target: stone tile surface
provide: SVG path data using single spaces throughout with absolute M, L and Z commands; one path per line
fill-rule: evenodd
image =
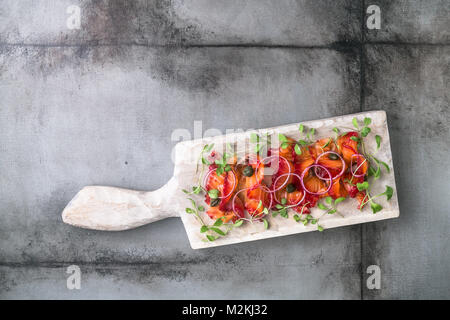
M 360 1 L 344 0 L 324 0 L 320 1 L 306 0 L 295 1 L 257 0 L 240 1 L 202 0 L 145 0 L 125 1 L 59 0 L 21 1 L 3 0 L 0 10 L 0 42 L 15 43 L 36 43 L 52 45 L 59 44 L 101 44 L 134 43 L 155 45 L 174 44 L 266 44 L 289 45 L 327 45 L 337 42 L 357 40 L 360 36 L 361 12 Z M 80 9 L 81 24 L 79 30 L 67 29 L 67 20 L 70 16 L 66 9 L 71 5 L 78 5 Z
M 361 48 L 362 14 L 368 1 L 351 0 L 247 1 L 193 0 L 130 1 L 2 0 L 0 14 L 0 298 L 189 298 L 194 290 L 199 298 L 219 299 L 306 298 L 313 299 L 448 298 L 449 286 L 449 174 L 445 161 L 449 155 L 449 2 L 444 0 L 373 0 L 382 9 L 382 29 L 364 31 L 365 44 Z M 194 138 L 194 121 L 202 121 L 201 133 L 214 135 L 227 129 L 261 128 L 361 111 L 361 105 L 366 110 L 387 110 L 401 212 L 400 219 L 204 250 L 191 251 L 181 221 L 173 218 L 130 231 L 113 233 L 77 229 L 63 224 L 59 215 L 66 204 L 83 185 L 100 184 L 147 190 L 157 189 L 170 178 L 173 166 L 170 160 L 171 149 L 179 136 L 170 137 L 175 130 L 186 138 Z M 82 269 L 82 291 L 66 289 L 66 266 L 77 263 Z M 381 290 L 367 290 L 365 269 L 372 264 L 380 265 L 382 274 Z M 81 6 L 81 30 L 69 30 L 66 25 L 68 5 Z
M 170 178 L 173 167 L 170 156 L 174 141 L 170 138 L 174 129 L 185 129 L 193 133 L 194 121 L 201 120 L 204 132 L 211 127 L 218 130 L 258 128 L 359 111 L 359 58 L 355 52 L 323 49 L 205 48 L 151 48 L 139 46 L 64 48 L 2 46 L 0 57 L 0 94 L 5 107 L 0 109 L 3 182 L 0 186 L 0 234 L 2 241 L 0 260 L 4 267 L 0 291 L 0 297 L 72 297 L 64 286 L 65 273 L 61 266 L 78 263 L 87 266 L 86 290 L 73 297 L 131 297 L 136 291 L 151 297 L 183 298 L 194 287 L 202 290 L 201 297 L 220 297 L 215 287 L 217 281 L 223 283 L 227 297 L 233 297 L 233 284 L 242 292 L 238 297 L 299 297 L 313 296 L 359 298 L 360 230 L 358 226 L 298 237 L 294 236 L 208 250 L 194 251 L 190 248 L 181 220 L 170 219 L 127 232 L 98 232 L 74 228 L 62 223 L 60 215 L 65 205 L 83 185 L 100 184 L 147 190 L 158 188 Z M 244 279 L 255 274 L 264 274 L 256 284 Z M 96 268 L 110 268 L 112 275 L 105 277 Z M 144 275 L 129 270 L 141 269 Z M 231 279 L 227 284 L 223 275 Z
M 106 265 L 80 265 L 81 275 L 81 290 L 67 290 L 67 268 L 69 264 L 32 267 L 0 267 L 0 297 L 4 299 L 14 298 L 31 299 L 208 299 L 358 299 L 360 294 L 359 264 L 352 263 L 358 260 L 351 251 L 359 246 L 359 238 L 355 237 L 347 243 L 348 247 L 347 256 L 342 254 L 342 248 L 335 248 L 334 253 L 327 250 L 311 250 L 314 255 L 302 256 L 299 246 L 303 239 L 288 237 L 288 244 L 275 240 L 278 247 L 264 251 L 252 251 L 250 247 L 235 247 L 232 255 L 226 256 L 212 252 L 202 258 L 185 261 L 181 259 L 168 263 L 162 261 L 152 264 L 115 265 L 113 262 Z M 357 227 L 352 230 L 345 228 L 340 232 L 356 234 Z M 291 255 L 279 250 L 281 246 L 291 251 Z M 242 256 L 242 250 L 248 253 Z M 328 237 L 327 241 L 335 241 Z
M 450 221 L 448 217 L 450 209 L 449 186 L 450 172 L 447 167 L 449 152 L 450 95 L 448 89 L 450 77 L 450 47 L 398 46 L 368 46 L 367 51 L 367 64 L 366 68 L 367 86 L 366 109 L 383 109 L 387 111 L 390 130 L 400 208 L 400 218 L 395 220 L 372 223 L 363 226 L 364 235 L 363 244 L 363 267 L 376 263 L 382 268 L 382 290 L 364 290 L 364 296 L 368 298 L 392 298 L 417 299 L 448 298 L 450 263 L 448 247 L 450 242 Z
M 415 43 L 431 43 L 450 44 L 450 14 L 450 2 L 447 0 L 376 0 L 372 1 L 365 1 L 366 7 L 370 5 L 379 5 L 381 12 L 381 26 L 380 30 L 370 30 L 366 29 L 365 34 L 366 40 L 370 42 L 384 41 L 394 43 L 398 42 Z

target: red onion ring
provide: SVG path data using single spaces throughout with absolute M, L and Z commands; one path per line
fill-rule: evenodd
M 268 159 L 275 158 L 279 158 L 283 159 L 286 163 L 289 169 L 289 172 L 286 174 L 291 174 L 291 169 L 290 164 L 288 160 L 282 156 L 276 155 L 272 155 L 274 156 L 269 156 L 264 158 L 258 162 L 256 167 L 255 174 L 256 180 L 259 166 L 259 163 L 261 163 L 264 165 L 266 160 Z M 287 180 L 278 188 L 272 190 L 268 192 L 274 192 L 279 190 L 284 187 L 289 179 L 285 179 Z M 274 185 L 274 183 L 271 184 Z
M 362 154 L 352 154 L 351 159 L 350 169 L 351 173 L 353 176 L 358 178 L 366 176 L 365 175 L 365 173 L 357 175 L 356 173 L 357 171 L 367 160 Z M 357 167 L 355 171 L 353 171 L 353 158 L 354 156 L 361 157 L 365 160 Z
M 239 215 L 236 211 L 235 206 L 235 200 L 239 193 L 244 192 L 242 191 L 252 190 L 256 188 L 254 187 L 248 187 L 250 188 L 246 188 L 242 189 L 235 193 L 235 194 L 232 199 L 232 209 L 235 214 L 239 217 Z M 270 195 L 270 203 L 268 207 L 269 208 L 271 208 L 273 203 L 273 196 L 268 187 L 261 185 L 258 186 L 266 189 L 268 194 Z M 245 203 L 244 205 L 244 211 L 245 209 Z M 242 217 L 241 219 L 243 219 Z
M 344 174 L 346 168 L 345 167 L 345 162 L 343 158 L 337 153 L 333 151 L 328 151 L 319 155 L 316 159 L 315 164 L 318 164 L 319 159 L 323 156 L 327 154 L 335 154 L 341 160 L 343 167 L 340 173 L 331 179 L 333 179 L 333 180 L 338 178 Z M 317 168 L 315 168 L 315 173 L 318 178 L 322 180 L 326 180 L 324 178 L 317 174 Z
M 226 195 L 224 196 L 220 196 L 217 198 L 222 199 L 226 198 L 232 194 L 236 185 L 237 181 L 237 179 L 235 174 L 232 169 L 229 171 L 224 173 L 228 174 L 228 172 L 230 172 L 232 173 L 234 182 L 230 192 Z M 203 181 L 204 188 L 206 189 L 207 184 L 207 180 L 209 176 L 212 172 L 216 171 L 216 169 L 211 169 L 206 175 Z
M 284 176 L 288 176 L 290 175 L 295 176 L 300 179 L 302 178 L 298 175 L 294 173 L 288 174 L 290 173 L 285 173 L 287 174 L 283 174 L 276 178 L 276 180 L 274 182 L 275 185 L 278 180 L 278 179 Z M 295 204 L 287 206 L 285 207 L 288 208 L 294 207 L 298 205 L 305 199 L 306 194 L 307 193 L 303 192 L 303 196 L 300 201 L 299 201 Z M 281 202 L 277 199 L 276 192 L 272 191 L 274 194 L 274 199 L 279 203 Z
M 332 178 L 331 174 L 328 169 L 321 165 L 317 164 L 313 164 L 304 169 L 301 176 L 300 182 L 304 190 L 309 193 L 315 195 L 321 195 L 326 193 L 331 189 L 332 185 Z M 329 182 L 330 182 L 327 190 L 323 192 L 320 193 L 312 192 L 306 189 L 305 185 L 304 184 L 304 177 L 307 171 L 313 167 L 318 167 L 322 169 L 328 174 L 329 178 Z

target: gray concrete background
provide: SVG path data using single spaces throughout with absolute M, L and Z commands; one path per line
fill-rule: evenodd
M 449 129 L 450 25 L 448 1 L 274 1 L 206 1 L 99 1 L 1 0 L 0 11 L 0 298 L 88 298 L 210 298 L 214 299 L 309 298 L 314 299 L 449 298 L 450 281 L 449 234 Z M 388 113 L 401 214 L 399 219 L 198 251 L 191 250 L 180 219 L 173 218 L 125 232 L 111 233 L 77 229 L 61 223 L 60 212 L 83 185 L 100 184 L 147 190 L 157 189 L 171 177 L 173 167 L 170 157 L 172 131 L 177 128 L 193 129 L 194 120 L 203 120 L 203 128 L 259 128 L 380 108 Z M 363 29 L 365 7 L 377 3 L 382 9 L 382 29 L 378 31 Z M 66 267 L 77 263 L 82 271 L 82 290 L 66 289 Z M 81 6 L 81 30 L 70 30 L 66 28 L 66 7 L 72 3 Z M 381 290 L 366 289 L 366 267 L 378 263 L 382 272 Z

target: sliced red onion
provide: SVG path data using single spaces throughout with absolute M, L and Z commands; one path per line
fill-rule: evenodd
M 295 176 L 300 179 L 302 178 L 298 175 L 294 173 L 285 173 L 287 174 L 283 174 L 276 178 L 275 182 L 274 180 L 274 185 L 275 185 L 279 178 L 283 177 L 284 176 L 291 176 L 289 175 Z M 295 204 L 287 206 L 285 207 L 288 208 L 294 207 L 298 205 L 305 199 L 306 194 L 307 193 L 303 192 L 303 196 L 300 201 L 299 201 Z M 281 202 L 277 199 L 276 192 L 272 191 L 274 194 L 274 199 L 277 200 L 275 201 L 279 203 Z
M 351 157 L 351 161 L 350 168 L 351 174 L 355 177 L 359 178 L 360 177 L 364 177 L 365 175 L 365 173 L 356 175 L 357 170 L 368 160 L 361 154 L 353 154 Z M 365 160 L 355 169 L 354 171 L 353 169 L 353 157 L 356 157 L 354 156 L 361 157 Z
M 300 180 L 300 182 L 304 190 L 309 193 L 315 195 L 321 195 L 326 193 L 331 189 L 332 185 L 332 178 L 331 174 L 327 168 L 321 165 L 317 164 L 313 164 L 304 169 L 304 170 L 302 173 Z M 323 192 L 320 193 L 312 192 L 306 189 L 305 185 L 304 184 L 304 177 L 310 168 L 314 168 L 312 167 L 317 167 L 322 169 L 328 174 L 329 178 L 329 185 L 327 190 Z
M 252 190 L 256 188 L 255 187 L 252 187 L 248 188 L 242 189 L 235 193 L 235 194 L 232 199 L 232 209 L 234 213 L 238 216 L 240 215 L 236 212 L 235 205 L 235 201 L 238 194 L 244 191 Z M 271 208 L 273 203 L 273 196 L 269 188 L 265 186 L 261 185 L 258 185 L 257 188 L 261 188 L 259 187 L 266 189 L 268 194 L 270 195 L 270 203 L 268 207 L 269 208 Z M 244 205 L 244 210 L 245 208 L 245 203 Z M 245 221 L 245 218 L 244 219 Z
M 237 180 L 235 173 L 234 174 L 233 170 L 231 170 L 227 172 L 224 173 L 228 174 L 230 172 L 232 173 L 233 179 L 234 180 L 233 185 L 230 192 L 226 195 L 220 196 L 217 198 L 222 199 L 226 198 L 231 195 L 234 190 L 235 186 L 236 186 Z M 211 169 L 206 175 L 203 181 L 204 188 L 206 189 L 207 184 L 207 180 L 211 173 L 216 171 L 216 169 Z
M 242 189 L 235 193 L 235 194 L 232 199 L 232 210 L 235 215 L 239 217 L 239 219 L 247 220 L 249 220 L 245 218 L 245 212 L 244 214 L 243 212 L 244 216 L 242 217 L 241 218 L 240 213 L 237 212 L 235 208 L 235 202 L 236 198 L 240 192 L 245 191 L 249 188 L 245 189 Z M 244 211 L 245 209 L 245 205 L 243 209 Z
M 269 156 L 264 158 L 257 163 L 257 166 L 255 172 L 255 177 L 257 178 L 258 169 L 259 167 L 259 163 L 265 164 L 266 160 L 271 159 L 276 159 L 280 158 L 284 160 L 286 163 L 289 169 L 289 172 L 286 174 L 291 174 L 291 169 L 290 164 L 288 160 L 282 156 L 276 155 L 272 155 L 274 156 Z M 281 186 L 276 189 L 273 189 L 269 192 L 274 192 L 279 190 L 284 187 L 289 179 L 286 179 L 286 180 Z M 274 184 L 275 183 L 271 184 L 274 185 Z
M 341 160 L 343 168 L 342 169 L 340 173 L 334 177 L 333 176 L 333 180 L 338 178 L 344 174 L 345 170 L 345 162 L 343 158 L 337 153 L 333 151 L 328 151 L 319 155 L 316 159 L 315 164 L 318 164 L 319 159 L 323 156 L 327 154 L 334 154 Z M 325 180 L 325 178 L 321 177 L 317 172 L 317 168 L 315 168 L 315 173 L 318 178 L 322 180 Z

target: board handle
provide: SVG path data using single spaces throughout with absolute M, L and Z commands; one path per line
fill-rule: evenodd
M 65 223 L 82 228 L 97 230 L 116 231 L 126 230 L 134 228 L 166 218 L 179 216 L 179 211 L 175 206 L 171 205 L 173 197 L 178 187 L 175 178 L 171 178 L 168 183 L 159 189 L 149 192 L 144 192 L 112 187 L 100 186 L 87 186 L 80 190 L 74 198 L 69 203 L 62 212 L 62 218 Z

